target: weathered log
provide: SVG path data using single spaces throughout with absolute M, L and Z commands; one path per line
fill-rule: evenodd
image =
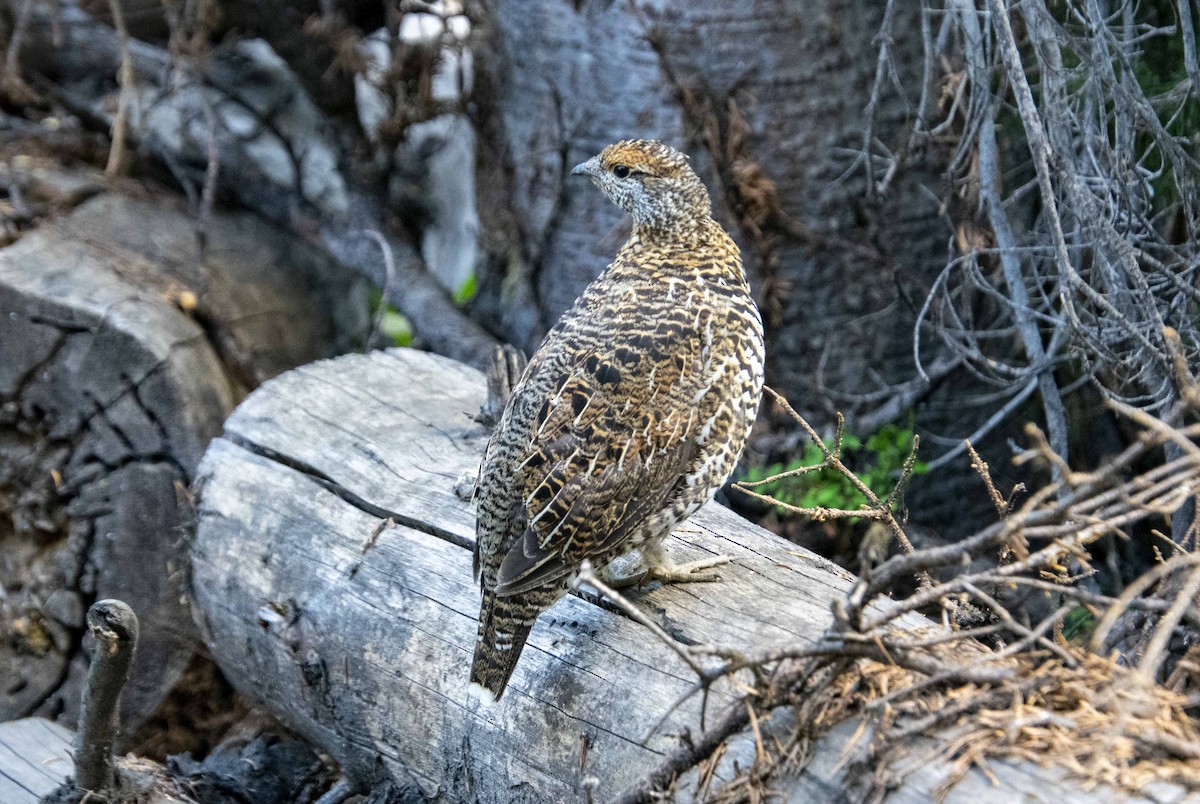
M 74 722 L 87 663 L 81 646 L 84 610 L 97 597 L 117 597 L 130 603 L 143 623 L 144 635 L 120 715 L 128 734 L 152 713 L 183 672 L 194 651 L 196 635 L 186 604 L 184 528 L 191 517 L 186 491 L 203 450 L 239 397 L 263 380 L 293 365 L 344 351 L 363 339 L 367 322 L 366 292 L 315 250 L 248 216 L 215 215 L 207 226 L 207 250 L 201 260 L 195 221 L 170 201 L 103 194 L 0 251 L 0 556 L 0 721 L 35 713 Z
M 633 783 L 702 721 L 699 695 L 686 701 L 654 727 L 694 682 L 691 672 L 664 644 L 608 606 L 570 595 L 539 620 L 504 699 L 492 709 L 468 698 L 467 673 L 475 638 L 478 592 L 470 574 L 474 513 L 455 491 L 463 475 L 473 477 L 487 433 L 473 418 L 484 398 L 484 377 L 461 364 L 407 349 L 340 358 L 297 369 L 262 386 L 234 413 L 200 465 L 198 527 L 192 554 L 193 591 L 209 650 L 231 681 L 282 721 L 336 758 L 349 778 L 364 789 L 385 779 L 454 801 L 578 800 L 587 788 L 600 801 Z M 715 505 L 707 507 L 670 538 L 669 549 L 680 560 L 721 553 L 732 558 L 721 583 L 670 586 L 631 593 L 640 606 L 678 640 L 743 648 L 816 640 L 830 623 L 830 606 L 854 581 L 846 572 Z M 854 728 L 821 743 L 810 771 L 788 783 L 798 800 L 845 798 L 843 756 Z M 897 792 L 896 801 L 920 801 L 947 776 L 947 768 L 930 765 Z M 715 772 L 724 780 L 755 757 L 752 736 L 734 738 Z M 1027 788 L 1059 784 L 1062 773 L 1013 764 L 1010 770 Z M 977 772 L 956 787 L 967 797 L 997 801 L 1005 797 Z M 710 719 L 735 700 L 736 691 L 719 683 L 707 702 Z M 781 713 L 759 727 L 785 733 L 788 715 Z M 694 791 L 695 773 L 676 787 L 683 798 Z M 900 624 L 929 625 L 913 615 Z
M 690 700 L 641 746 L 655 720 L 692 684 L 687 668 L 639 627 L 574 596 L 562 601 L 535 629 L 505 698 L 496 710 L 470 708 L 465 678 L 474 641 L 478 599 L 470 568 L 474 515 L 454 491 L 460 475 L 474 473 L 487 432 L 472 419 L 483 401 L 483 377 L 467 366 L 403 349 L 299 368 L 260 388 L 227 422 L 225 435 L 213 443 L 200 470 L 198 528 L 193 550 L 193 587 L 211 653 L 231 681 L 296 730 L 331 753 L 350 777 L 366 786 L 383 776 L 455 797 L 478 793 L 486 800 L 506 798 L 509 781 L 538 798 L 573 796 L 589 775 L 601 779 L 600 796 L 620 791 L 698 720 L 700 698 Z M 674 539 L 673 551 L 693 558 L 716 550 L 734 555 L 740 569 L 716 594 L 703 587 L 658 590 L 641 601 L 669 630 L 695 642 L 720 642 L 746 647 L 759 641 L 820 634 L 828 615 L 829 585 L 844 586 L 847 579 L 819 559 L 790 559 L 786 543 L 770 540 L 724 509 L 713 509 Z M 728 704 L 732 693 L 720 687 L 709 705 Z M 792 574 L 809 579 L 808 589 L 791 590 Z M 397 526 L 380 529 L 389 516 Z
M 8 804 L 35 804 L 58 787 L 73 770 L 71 755 L 72 733 L 59 725 L 41 718 L 27 718 L 0 724 L 0 800 Z

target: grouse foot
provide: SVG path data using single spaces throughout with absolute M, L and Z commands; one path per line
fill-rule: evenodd
M 621 577 L 613 577 L 608 584 L 616 589 L 620 589 L 643 585 L 656 581 L 663 584 L 680 583 L 715 582 L 721 580 L 721 575 L 717 572 L 705 571 L 731 562 L 728 556 L 718 556 L 677 564 L 672 561 L 663 545 L 656 545 L 642 550 L 642 569 Z

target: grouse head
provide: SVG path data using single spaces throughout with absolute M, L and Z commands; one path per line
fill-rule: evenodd
M 598 155 L 575 167 L 571 174 L 588 176 L 610 200 L 631 214 L 638 228 L 669 229 L 688 225 L 708 218 L 711 213 L 711 203 L 705 187 L 691 167 L 686 156 L 670 146 L 656 140 L 625 140 L 609 146 Z

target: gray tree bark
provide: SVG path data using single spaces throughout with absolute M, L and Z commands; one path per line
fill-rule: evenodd
M 195 222 L 169 201 L 102 194 L 0 251 L 0 573 L 0 721 L 35 713 L 74 721 L 88 662 L 81 643 L 86 608 L 94 600 L 111 596 L 129 602 L 142 621 L 144 636 L 121 707 L 127 735 L 151 714 L 180 677 L 195 650 L 196 635 L 186 603 L 185 531 L 192 519 L 188 488 L 202 453 L 240 397 L 263 380 L 297 364 L 343 352 L 364 341 L 367 319 L 366 287 L 344 280 L 326 257 L 247 215 L 215 215 L 208 224 L 206 257 L 200 259 Z
M 529 349 L 613 255 L 627 232 L 623 214 L 584 181 L 567 177 L 570 167 L 619 138 L 661 138 L 687 149 L 713 195 L 718 216 L 742 246 L 750 276 L 771 332 L 771 381 L 804 408 L 827 408 L 828 400 L 813 399 L 814 386 L 864 392 L 862 378 L 873 373 L 892 381 L 911 377 L 911 327 L 913 316 L 899 287 L 920 298 L 944 263 L 949 230 L 937 222 L 937 203 L 921 187 L 940 181 L 932 159 L 911 159 L 885 194 L 868 189 L 865 169 L 853 163 L 866 129 L 892 142 L 913 113 L 885 86 L 871 123 L 868 112 L 883 4 L 794 2 L 700 2 L 576 3 L 491 1 L 483 4 L 489 26 L 475 98 L 480 110 L 480 206 L 484 231 L 494 233 L 485 277 L 496 301 L 488 312 L 511 340 Z M 891 26 L 893 68 L 918 85 L 921 48 L 918 5 L 901 3 Z

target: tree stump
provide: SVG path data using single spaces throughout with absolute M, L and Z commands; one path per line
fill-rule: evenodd
M 0 591 L 0 721 L 35 714 L 74 721 L 87 662 L 81 646 L 84 611 L 99 597 L 127 600 L 144 623 L 144 637 L 122 705 L 122 721 L 128 735 L 153 712 L 184 671 L 195 649 L 196 633 L 186 602 L 186 529 L 191 519 L 187 489 L 204 449 L 240 397 L 263 380 L 297 364 L 341 352 L 364 341 L 368 313 L 365 289 L 313 249 L 247 215 L 215 215 L 206 227 L 202 256 L 196 223 L 172 201 L 108 194 L 96 196 L 62 217 L 39 226 L 0 254 Z

